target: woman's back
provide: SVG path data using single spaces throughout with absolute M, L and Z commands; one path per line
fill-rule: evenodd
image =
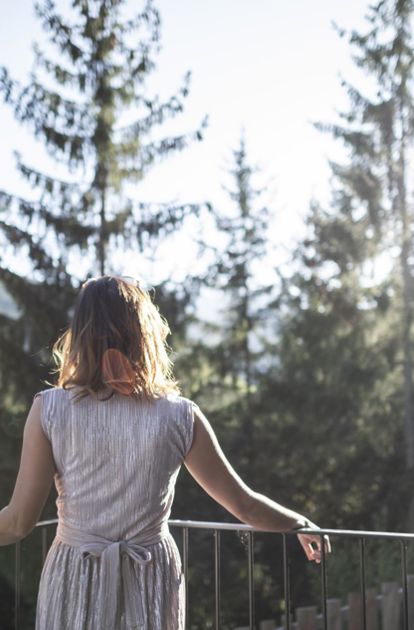
M 174 496 L 176 477 L 192 442 L 194 418 L 192 401 L 180 396 L 170 395 L 148 402 L 117 394 L 105 401 L 89 396 L 75 402 L 73 391 L 57 388 L 42 391 L 42 426 L 51 444 L 57 471 L 55 479 L 58 495 L 57 501 L 59 522 L 57 536 L 50 550 L 43 572 L 38 601 L 37 628 L 44 630 L 54 628 L 123 628 L 138 617 L 145 628 L 164 629 L 182 627 L 184 611 L 181 564 L 178 550 L 168 528 L 168 521 Z M 122 598 L 112 576 L 119 571 L 122 562 L 123 586 Z M 72 604 L 69 608 L 65 602 L 69 594 Z M 146 562 L 149 551 L 151 562 Z
M 56 483 L 59 495 L 57 503 L 59 519 L 76 528 L 116 540 L 132 538 L 145 528 L 168 520 L 174 495 L 175 482 L 181 465 L 191 445 L 193 429 L 192 401 L 179 396 L 171 395 L 148 402 L 117 394 L 104 401 L 88 395 L 75 403 L 73 391 L 56 388 L 42 391 L 42 426 L 51 443 L 57 470 Z

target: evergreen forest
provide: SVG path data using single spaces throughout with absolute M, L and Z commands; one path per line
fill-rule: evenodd
M 55 172 L 42 172 L 23 154 L 16 154 L 16 169 L 33 193 L 27 198 L 0 189 L 0 288 L 15 304 L 13 312 L 0 311 L 0 507 L 9 502 L 18 468 L 23 428 L 34 394 L 54 383 L 52 344 L 69 323 L 76 293 L 86 278 L 106 274 L 135 276 L 145 283 L 172 330 L 168 342 L 182 394 L 196 402 L 209 419 L 226 456 L 239 475 L 252 489 L 304 514 L 324 528 L 412 532 L 414 527 L 414 388 L 413 384 L 414 198 L 414 2 L 410 0 L 379 0 L 368 8 L 363 31 L 347 31 L 336 25 L 337 36 L 346 40 L 354 63 L 370 82 L 366 93 L 344 78 L 341 84 L 349 105 L 329 120 L 313 122 L 320 134 L 328 134 L 343 149 L 343 160 L 331 162 L 330 203 L 308 199 L 305 236 L 298 238 L 286 264 L 280 267 L 273 258 L 275 207 L 270 206 L 243 132 L 228 156 L 228 168 L 222 173 L 227 199 L 220 207 L 209 200 L 180 203 L 142 202 L 133 192 L 157 163 L 202 141 L 208 130 L 208 110 L 196 126 L 177 136 L 164 132 L 165 122 L 183 113 L 191 87 L 191 71 L 186 71 L 174 94 L 164 101 L 147 93 L 147 79 L 155 72 L 163 25 L 155 0 L 146 0 L 134 17 L 125 17 L 126 0 L 71 0 L 70 17 L 61 14 L 52 0 L 40 0 L 35 9 L 49 46 L 34 46 L 32 74 L 25 85 L 13 78 L 13 69 L 0 66 L 0 96 L 17 121 L 38 139 L 59 167 Z M 191 630 L 213 629 L 214 581 L 212 531 L 189 532 L 189 605 Z M 222 532 L 222 630 L 247 625 L 247 543 L 242 534 Z M 262 533 L 254 536 L 256 619 L 282 618 L 284 605 L 281 537 Z M 148 259 L 173 236 L 179 235 L 191 224 L 203 271 L 188 270 L 184 283 L 167 276 L 155 285 L 127 260 Z M 238 522 L 199 487 L 183 465 L 177 484 L 172 519 Z M 36 530 L 22 544 L 22 628 L 32 628 L 43 542 Z M 319 568 L 308 564 L 295 538 L 288 538 L 294 605 L 313 604 L 319 586 Z M 357 584 L 357 550 L 338 545 L 328 563 L 330 594 L 340 597 Z M 0 628 L 13 628 L 15 550 L 0 548 Z M 391 579 L 399 569 L 397 558 L 379 544 L 370 551 L 367 575 L 375 584 Z M 200 305 L 207 295 L 218 305 L 215 320 L 204 318 Z M 44 507 L 43 519 L 56 517 L 55 494 Z M 174 533 L 181 550 L 180 530 Z M 21 261 L 31 272 L 21 273 Z

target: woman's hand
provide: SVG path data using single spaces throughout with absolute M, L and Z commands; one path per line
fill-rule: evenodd
M 313 561 L 319 564 L 321 562 L 322 554 L 322 541 L 324 541 L 324 547 L 325 553 L 331 553 L 331 547 L 328 535 L 322 535 L 314 534 L 310 533 L 298 533 L 298 539 L 309 561 Z M 307 519 L 306 520 L 305 528 L 319 529 L 319 527 Z

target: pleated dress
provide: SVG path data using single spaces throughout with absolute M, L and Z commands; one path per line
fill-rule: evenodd
M 183 630 L 185 622 L 185 588 L 180 553 L 168 527 L 176 480 L 183 461 L 192 444 L 195 402 L 177 395 L 168 395 L 150 402 L 140 401 L 118 394 L 105 401 L 88 396 L 75 403 L 73 391 L 56 388 L 38 392 L 42 399 L 42 427 L 51 444 L 57 471 L 55 478 L 57 493 L 58 528 L 43 568 L 39 587 L 35 630 Z

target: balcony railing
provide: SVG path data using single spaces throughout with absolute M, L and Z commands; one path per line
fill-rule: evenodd
M 297 534 L 290 532 L 282 533 L 264 532 L 244 524 L 179 520 L 169 520 L 169 528 L 181 530 L 182 558 L 186 595 L 186 630 L 190 630 L 189 615 L 190 594 L 189 589 L 189 530 L 209 530 L 213 535 L 214 557 L 214 612 L 208 626 L 217 630 L 221 628 L 222 607 L 221 596 L 221 533 L 225 530 L 243 534 L 247 541 L 248 609 L 248 626 L 240 627 L 236 630 L 344 630 L 414 630 L 414 576 L 408 573 L 407 553 L 414 550 L 414 534 L 344 530 L 317 530 L 322 539 L 325 534 L 330 536 L 335 557 L 335 541 L 345 540 L 358 546 L 358 571 L 359 591 L 349 597 L 347 605 L 342 606 L 340 599 L 329 599 L 327 588 L 327 558 L 322 544 L 322 556 L 319 573 L 321 598 L 319 605 L 293 609 L 291 586 L 292 579 L 289 552 L 288 538 Z M 259 620 L 255 618 L 254 549 L 254 535 L 260 531 L 260 535 L 278 536 L 282 538 L 284 611 L 281 628 L 272 620 Z M 400 583 L 384 584 L 383 593 L 378 595 L 367 588 L 366 569 L 366 543 L 372 540 L 399 544 Z M 21 610 L 22 542 L 15 545 L 14 630 L 21 630 L 20 618 Z M 57 524 L 56 519 L 38 523 L 36 527 L 40 529 L 42 563 L 46 557 L 48 549 L 47 527 Z M 379 612 L 382 617 L 382 624 L 378 623 Z

